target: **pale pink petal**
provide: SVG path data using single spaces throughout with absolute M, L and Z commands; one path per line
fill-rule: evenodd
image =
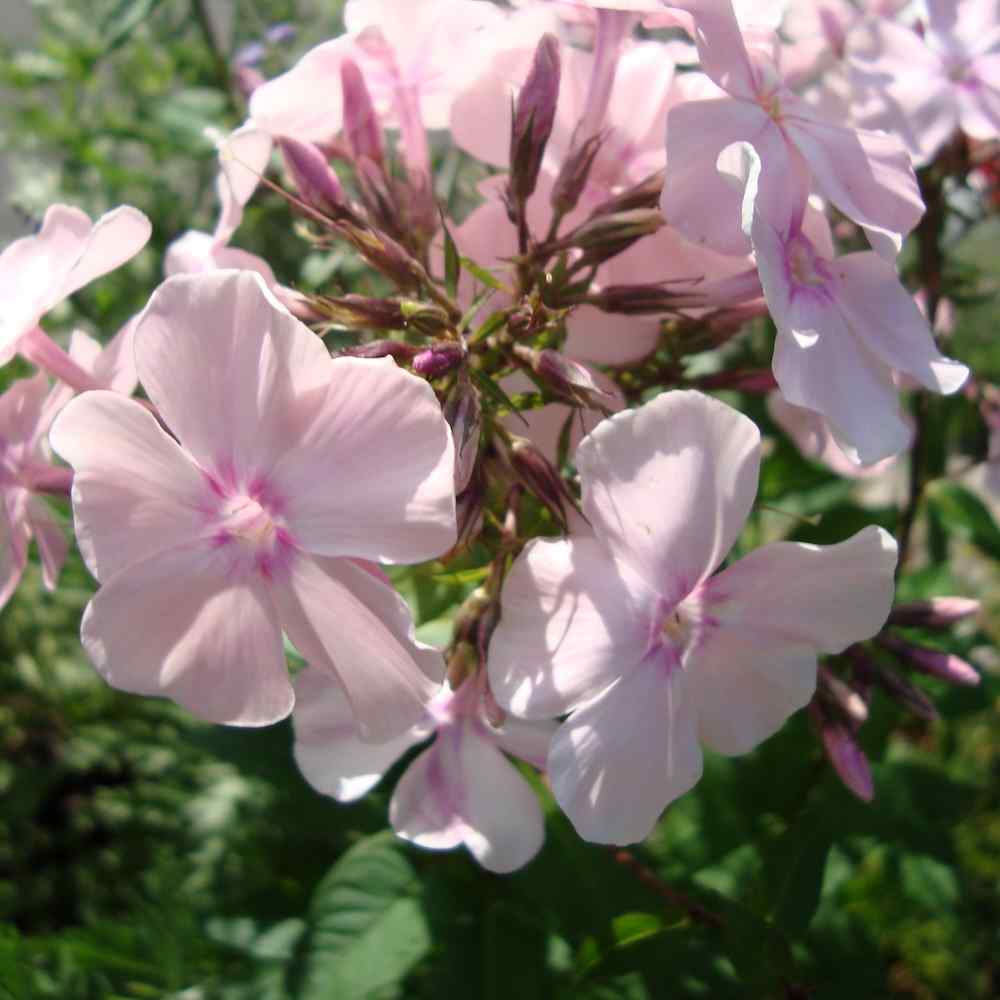
M 462 777 L 460 761 L 455 743 L 461 740 L 461 727 L 451 727 L 412 762 L 397 784 L 389 805 L 389 821 L 398 836 L 423 848 L 434 850 L 446 850 L 462 845 L 466 829 L 458 814 L 458 808 Z
M 285 310 L 267 289 L 259 275 L 245 271 L 219 271 L 171 277 L 156 290 L 138 321 L 135 333 L 135 356 L 141 382 L 166 424 L 204 470 L 226 484 L 246 488 L 253 479 L 267 473 L 281 455 L 296 447 L 304 449 L 301 436 L 323 406 L 331 373 L 331 359 L 321 340 Z M 309 451 L 305 459 L 316 467 L 322 464 L 322 457 Z
M 417 562 L 442 554 L 454 544 L 456 534 L 454 500 L 454 442 L 430 384 L 398 368 L 392 359 L 339 358 L 325 363 L 330 385 L 322 406 L 287 439 L 286 454 L 274 467 L 274 481 L 287 497 L 287 521 L 303 548 L 322 555 L 351 555 L 380 561 Z
M 606 313 L 592 306 L 584 305 L 572 310 L 566 321 L 568 334 L 565 352 L 572 357 L 596 364 L 616 366 L 628 365 L 648 355 L 656 348 L 660 335 L 660 325 L 658 317 L 634 316 Z M 636 276 L 635 281 L 643 280 Z
M 742 187 L 731 177 L 717 170 L 718 155 L 728 146 L 745 140 L 760 150 L 773 145 L 772 133 L 781 137 L 773 121 L 762 108 L 749 102 L 721 99 L 685 102 L 670 109 L 667 128 L 667 169 L 660 207 L 668 223 L 694 243 L 707 245 L 721 253 L 746 255 L 747 240 L 740 228 L 740 210 Z M 784 174 L 784 165 L 780 162 L 764 165 Z
M 842 543 L 826 546 L 779 542 L 756 550 L 709 581 L 704 591 L 713 616 L 723 628 L 750 626 L 770 631 L 793 642 L 804 642 L 823 652 L 837 653 L 852 643 L 873 637 L 883 625 L 890 611 L 894 590 L 893 576 L 897 558 L 897 543 L 883 528 L 869 526 Z
M 276 582 L 273 591 L 283 628 L 300 653 L 316 668 L 327 670 L 341 682 L 352 707 L 361 739 L 377 743 L 395 739 L 421 721 L 443 678 L 444 668 L 440 653 L 416 642 L 408 609 L 395 590 L 349 560 L 302 557 L 293 561 L 286 580 Z
M 216 187 L 220 203 L 220 214 L 214 235 L 217 244 L 225 244 L 240 225 L 245 205 L 251 198 L 267 168 L 272 148 L 272 140 L 270 132 L 259 127 L 252 120 L 245 123 L 218 144 L 219 171 Z
M 542 813 L 536 794 L 517 770 L 473 722 L 466 722 L 460 750 L 464 792 L 462 804 L 462 817 L 466 827 L 463 838 L 465 844 L 477 861 L 487 870 L 498 873 L 512 872 L 526 864 L 539 852 L 544 839 L 544 825 Z
M 790 714 L 809 702 L 815 687 L 817 653 L 837 653 L 853 643 L 873 637 L 883 626 L 893 603 L 897 544 L 883 529 L 871 526 L 841 544 L 823 547 L 783 541 L 758 549 L 705 584 L 701 598 L 713 624 L 687 662 L 698 707 L 699 732 L 706 745 L 726 754 L 745 753 L 779 729 Z
M 129 396 L 134 392 L 139 380 L 135 366 L 133 337 L 138 315 L 129 320 L 107 344 L 103 345 L 80 329 L 72 332 L 68 354 L 83 370 L 91 374 L 104 386 L 122 395 Z
M 955 84 L 961 129 L 970 137 L 980 140 L 996 139 L 1000 132 L 1000 51 L 977 57 L 973 64 L 968 79 Z
M 31 446 L 37 439 L 40 432 L 44 433 L 47 412 L 46 401 L 49 391 L 49 383 L 44 373 L 40 372 L 33 377 L 15 380 L 0 396 L 0 435 L 5 446 L 20 445 Z
M 694 18 L 694 35 L 698 48 L 702 68 L 713 81 L 729 93 L 737 97 L 752 98 L 757 88 L 756 75 L 750 62 L 735 14 L 730 0 L 678 0 L 669 5 L 689 12 Z
M 95 222 L 72 266 L 60 284 L 57 297 L 51 304 L 60 301 L 97 278 L 113 270 L 132 258 L 146 245 L 152 233 L 151 221 L 141 212 L 130 206 L 121 206 L 102 216 Z
M 911 376 L 928 389 L 946 394 L 954 393 L 965 383 L 970 372 L 966 366 L 940 355 L 926 320 L 912 297 L 902 285 L 893 266 L 873 253 L 863 251 L 837 259 L 832 266 L 841 280 L 842 293 L 838 297 L 841 308 L 852 327 L 874 354 L 893 369 Z
M 198 545 L 159 553 L 112 576 L 97 593 L 85 611 L 81 627 L 81 642 L 99 673 L 114 687 L 138 694 L 167 696 L 207 721 L 244 726 L 265 726 L 289 715 L 295 699 L 288 677 L 277 615 L 265 589 L 253 578 L 236 581 L 227 579 L 225 560 L 207 546 Z
M 721 562 L 735 541 L 749 513 L 756 491 L 760 456 L 760 433 L 751 421 L 728 406 L 694 391 L 673 391 L 662 394 L 639 409 L 617 414 L 602 423 L 580 446 L 575 456 L 583 487 L 582 509 L 598 537 L 623 561 L 632 566 L 653 590 L 671 603 L 684 597 Z
M 0 608 L 4 607 L 16 590 L 27 562 L 28 533 L 25 525 L 20 518 L 11 518 L 10 497 L 0 494 Z
M 501 727 L 492 731 L 494 739 L 498 746 L 506 752 L 527 762 L 539 769 L 545 768 L 551 741 L 559 725 L 554 721 L 525 721 L 507 714 Z
M 74 468 L 73 494 L 75 527 L 79 546 L 90 571 L 102 582 L 126 567 L 163 550 L 185 544 L 202 535 L 208 522 L 203 507 L 209 491 L 203 475 L 142 405 L 109 391 L 91 391 L 71 401 L 56 418 L 50 437 L 52 448 Z
M 780 729 L 790 716 L 809 702 L 816 687 L 817 652 L 809 643 L 777 635 L 752 624 L 735 629 L 719 628 L 689 660 L 694 703 L 689 710 L 696 716 L 699 740 L 715 752 L 733 755 L 747 753 Z M 809 612 L 813 617 L 821 613 L 814 607 Z
M 375 744 L 360 740 L 349 701 L 339 682 L 319 669 L 309 668 L 295 678 L 296 705 L 293 714 L 295 736 L 294 751 L 295 760 L 305 779 L 317 790 L 342 802 L 356 801 L 376 785 L 386 771 L 410 748 L 430 734 L 432 727 L 428 724 L 420 724 L 397 738 L 384 743 Z
M 596 843 L 626 844 L 640 841 L 650 833 L 665 806 L 695 785 L 702 773 L 702 754 L 696 738 L 696 717 L 686 689 L 685 672 L 654 654 L 612 687 L 574 713 L 560 728 L 553 740 L 549 758 L 549 774 L 555 798 L 582 838 Z
M 883 256 L 894 257 L 905 235 L 913 229 L 923 213 L 924 208 L 908 153 L 900 140 L 885 133 L 847 128 L 818 120 L 803 102 L 793 114 L 786 114 L 783 129 L 807 161 L 819 191 L 842 212 L 865 229 L 874 249 Z
M 164 272 L 167 277 L 179 274 L 228 269 L 253 271 L 260 274 L 268 288 L 274 288 L 277 280 L 271 267 L 263 258 L 242 249 L 219 244 L 215 237 L 207 233 L 195 231 L 189 231 L 168 246 L 164 259 Z
M 64 528 L 46 504 L 36 497 L 29 497 L 27 504 L 27 521 L 37 545 L 42 566 L 43 582 L 46 588 L 51 591 L 55 589 L 57 579 L 68 552 L 69 544 Z
M 530 541 L 509 571 L 502 593 L 502 617 L 492 636 L 488 661 L 491 688 L 498 702 L 520 716 L 534 719 L 551 718 L 572 709 L 604 689 L 619 676 L 632 670 L 646 653 L 657 598 L 624 563 L 617 563 L 598 541 L 586 538 Z
M 344 35 L 311 49 L 289 71 L 257 87 L 251 96 L 249 108 L 252 121 L 272 136 L 285 135 L 304 141 L 322 143 L 333 138 L 342 126 L 342 108 L 340 66 L 344 58 L 353 55 L 355 48 L 354 38 Z

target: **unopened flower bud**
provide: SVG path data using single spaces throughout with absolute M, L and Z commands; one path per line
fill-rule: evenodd
M 920 672 L 933 676 L 950 683 L 967 686 L 974 686 L 980 683 L 980 676 L 974 667 L 963 659 L 953 654 L 917 645 L 892 634 L 882 634 L 878 640 L 879 645 L 893 653 L 906 665 Z
M 453 643 L 447 657 L 447 670 L 446 675 L 449 686 L 454 690 L 458 689 L 464 681 L 475 673 L 478 666 L 479 656 L 475 644 L 463 639 Z
M 568 496 L 565 485 L 556 469 L 534 444 L 522 437 L 511 435 L 507 455 L 511 467 L 519 479 L 553 514 L 562 524 L 566 524 L 565 500 Z
M 449 393 L 443 405 L 443 414 L 452 431 L 455 448 L 455 493 L 460 495 L 469 483 L 478 455 L 482 422 L 482 409 L 478 392 L 465 376 L 459 379 Z
M 339 219 L 349 212 L 346 195 L 337 176 L 317 147 L 311 144 L 288 138 L 281 138 L 279 142 L 286 168 L 293 181 L 301 199 L 305 204 L 331 219 Z
M 960 597 L 936 597 L 928 600 L 917 601 L 901 604 L 895 607 L 888 618 L 888 624 L 907 627 L 919 627 L 931 629 L 945 629 L 958 622 L 979 612 L 981 603 L 975 599 Z
M 553 35 L 546 33 L 540 40 L 536 48 L 531 68 L 515 104 L 512 122 L 509 159 L 510 167 L 509 192 L 514 200 L 523 203 L 534 191 L 546 146 L 552 131 L 560 84 L 560 66 L 559 43 Z
M 444 309 L 437 305 L 414 300 L 403 299 L 398 303 L 406 327 L 426 336 L 439 336 L 450 328 L 449 318 Z
M 361 70 L 352 59 L 344 59 L 340 68 L 342 86 L 344 131 L 351 154 L 356 159 L 366 159 L 378 165 L 384 162 L 384 146 L 382 128 Z
M 939 717 L 939 713 L 926 694 L 892 668 L 872 661 L 872 678 L 891 698 L 914 714 L 929 721 L 936 721 Z
M 866 721 L 869 713 L 865 698 L 848 684 L 822 665 L 818 672 L 818 691 L 821 697 L 845 719 L 857 726 Z
M 338 352 L 338 356 L 365 358 L 372 358 L 391 357 L 398 362 L 408 363 L 421 350 L 419 346 L 408 344 L 401 341 L 389 339 L 382 339 L 348 347 Z
M 588 263 L 599 264 L 621 253 L 640 239 L 659 230 L 666 223 L 662 214 L 658 209 L 637 209 L 605 216 L 592 216 L 578 227 L 560 243 L 567 247 L 578 247 L 584 251 L 584 257 Z
M 575 131 L 570 150 L 563 162 L 555 181 L 550 196 L 550 204 L 557 215 L 561 217 L 571 211 L 577 204 L 586 184 L 592 165 L 603 139 L 600 134 L 592 135 L 581 143 L 577 143 L 577 135 Z
M 468 485 L 456 498 L 457 539 L 451 553 L 458 553 L 468 549 L 479 535 L 484 524 L 484 491 L 478 475 L 474 474 Z
M 453 342 L 442 342 L 423 349 L 413 357 L 412 368 L 414 372 L 428 379 L 434 379 L 446 374 L 462 363 L 467 354 L 463 345 Z
M 249 99 L 253 92 L 267 80 L 262 73 L 251 65 L 236 65 L 233 70 L 232 77 L 233 83 L 245 99 Z
M 386 233 L 352 224 L 341 226 L 340 230 L 368 264 L 385 275 L 401 288 L 417 291 L 425 278 L 425 273 L 422 267 L 404 247 Z
M 592 211 L 592 215 L 607 215 L 629 210 L 645 208 L 652 209 L 657 208 L 660 203 L 665 174 L 665 170 L 660 170 L 631 187 L 626 189 L 613 197 L 597 205 Z
M 536 350 L 519 344 L 514 346 L 513 353 L 524 363 L 556 394 L 587 407 L 599 409 L 604 408 L 613 397 L 596 384 L 590 371 L 583 365 L 566 357 L 558 351 L 551 349 Z
M 585 301 L 590 305 L 607 312 L 628 315 L 652 315 L 687 308 L 703 307 L 705 303 L 693 282 L 670 282 L 681 287 L 667 288 L 668 282 L 641 284 L 630 284 L 608 285 L 588 295 Z
M 870 765 L 857 741 L 852 727 L 823 708 L 816 699 L 809 706 L 810 717 L 819 735 L 826 755 L 838 776 L 846 787 L 859 798 L 866 802 L 872 801 L 875 793 Z
M 702 377 L 696 383 L 699 389 L 709 390 L 714 389 L 727 389 L 752 393 L 765 394 L 777 389 L 777 383 L 770 369 L 736 369 L 738 370 L 725 371 Z
M 400 301 L 386 298 L 374 298 L 350 293 L 339 297 L 319 296 L 316 301 L 316 308 L 322 312 L 325 319 L 345 328 L 354 329 L 403 330 L 407 324 Z

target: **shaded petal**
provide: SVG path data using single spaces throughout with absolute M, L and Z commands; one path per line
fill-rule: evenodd
M 201 536 L 208 524 L 204 506 L 209 495 L 207 484 L 201 472 L 140 404 L 112 392 L 95 390 L 77 397 L 64 408 L 54 422 L 50 438 L 53 449 L 75 469 L 72 490 L 76 536 L 82 555 L 94 576 L 103 581 L 128 566 L 165 549 L 182 545 Z
M 296 762 L 305 779 L 317 790 L 342 802 L 349 802 L 360 798 L 376 785 L 383 775 L 407 750 L 431 733 L 432 725 L 421 723 L 397 738 L 379 745 L 359 739 L 350 703 L 338 680 L 315 668 L 310 668 L 297 675 L 294 684 L 296 702 L 293 718 L 295 736 L 294 753 Z
M 455 800 L 460 791 L 462 779 L 458 755 L 449 744 L 460 739 L 460 730 L 455 726 L 439 736 L 429 748 L 417 756 L 397 783 L 389 807 L 389 821 L 398 836 L 426 849 L 443 850 L 454 848 L 463 843 L 465 827 L 457 812 Z
M 253 579 L 228 580 L 223 559 L 208 547 L 199 545 L 162 552 L 122 570 L 104 584 L 86 608 L 81 626 L 81 640 L 96 669 L 112 686 L 132 693 L 167 696 L 206 721 L 245 726 L 268 725 L 289 715 L 295 698 L 288 678 L 278 618 L 265 590 Z
M 147 243 L 152 233 L 152 225 L 149 219 L 139 210 L 130 206 L 121 206 L 101 216 L 94 224 L 79 251 L 79 255 L 60 284 L 57 297 L 50 303 L 50 307 L 101 276 L 115 269 L 136 255 Z
M 400 369 L 391 358 L 373 359 L 340 358 L 326 362 L 330 382 L 325 400 L 307 426 L 303 425 L 274 472 L 275 482 L 288 498 L 287 519 L 302 547 L 322 555 L 351 555 L 380 561 L 419 562 L 444 553 L 454 544 L 456 534 L 454 496 L 454 443 L 433 390 L 427 382 Z
M 797 104 L 796 113 L 787 115 L 784 126 L 785 131 L 807 161 L 819 191 L 842 212 L 865 229 L 874 248 L 881 256 L 892 258 L 898 252 L 903 237 L 913 229 L 923 214 L 924 206 L 907 150 L 899 139 L 886 133 L 844 127 L 818 120 L 803 103 Z
M 833 266 L 841 281 L 840 307 L 854 329 L 873 353 L 894 370 L 910 375 L 928 389 L 947 394 L 955 393 L 968 379 L 969 370 L 966 366 L 941 355 L 936 346 L 929 325 L 912 297 L 900 282 L 894 267 L 873 252 L 851 254 L 836 260 Z
M 685 671 L 655 655 L 572 715 L 560 728 L 553 740 L 549 758 L 549 776 L 556 799 L 582 838 L 597 843 L 626 844 L 640 841 L 650 833 L 664 808 L 694 785 L 701 776 L 702 758 L 695 731 L 696 718 L 685 689 Z
M 972 138 L 983 140 L 995 139 L 1000 133 L 1000 51 L 978 57 L 972 65 L 970 79 L 957 85 L 956 91 L 959 117 L 962 130 Z
M 28 499 L 26 515 L 28 524 L 36 542 L 42 567 L 43 583 L 48 590 L 53 591 L 68 552 L 69 544 L 64 528 L 46 504 L 35 496 Z
M 168 245 L 164 259 L 164 272 L 168 277 L 178 274 L 230 269 L 254 271 L 260 274 L 268 288 L 273 288 L 278 282 L 270 266 L 263 258 L 241 249 L 219 244 L 211 234 L 197 231 L 189 231 Z
M 499 729 L 492 730 L 494 740 L 504 751 L 529 763 L 540 770 L 545 768 L 552 738 L 558 727 L 556 721 L 525 721 L 508 715 Z
M 491 740 L 485 737 L 475 724 L 467 722 L 460 750 L 465 793 L 463 797 L 464 842 L 477 861 L 487 870 L 499 873 L 508 873 L 525 865 L 538 853 L 544 840 L 544 822 L 537 796 L 519 772 L 504 756 Z
M 502 617 L 492 636 L 488 660 L 491 688 L 499 703 L 524 718 L 551 718 L 574 708 L 635 667 L 647 651 L 656 597 L 628 566 L 616 561 L 595 539 L 531 540 L 516 560 L 505 581 L 501 599 Z
M 302 432 L 315 418 L 324 401 L 331 372 L 329 355 L 321 340 L 280 305 L 257 274 L 245 271 L 219 271 L 169 277 L 154 293 L 138 321 L 135 333 L 135 355 L 141 381 L 164 421 L 204 470 L 213 474 L 228 487 L 245 488 L 258 476 L 266 474 L 281 455 L 301 447 Z M 324 457 L 311 452 L 307 461 L 320 465 Z
M 393 588 L 348 560 L 304 557 L 294 560 L 287 580 L 274 586 L 274 596 L 285 632 L 302 655 L 315 667 L 330 671 L 342 684 L 355 716 L 360 737 L 377 744 L 399 737 L 424 718 L 426 707 L 439 689 L 445 668 L 440 652 L 415 641 L 411 616 L 403 600 Z
M 27 549 L 29 537 L 22 520 L 12 517 L 10 509 L 10 498 L 0 493 L 0 608 L 4 607 L 16 590 L 27 562 Z
M 242 125 L 218 144 L 219 173 L 216 183 L 217 194 L 220 202 L 220 214 L 214 234 L 216 244 L 226 244 L 240 224 L 246 203 L 250 200 L 267 168 L 273 146 L 271 135 L 251 120 Z M 241 266 L 233 262 L 222 266 Z
M 615 555 L 633 567 L 653 590 L 672 603 L 682 598 L 718 565 L 734 543 L 750 511 L 756 493 L 760 456 L 760 433 L 749 419 L 722 403 L 695 391 L 670 391 L 634 410 L 617 414 L 602 423 L 581 444 L 575 457 L 583 489 L 582 508 L 598 539 L 607 544 Z

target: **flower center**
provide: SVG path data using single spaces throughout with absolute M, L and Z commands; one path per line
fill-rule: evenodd
M 223 507 L 220 529 L 229 537 L 237 539 L 258 548 L 269 548 L 273 546 L 277 533 L 277 528 L 269 513 L 258 501 L 245 496 L 234 498 Z
M 829 278 L 822 260 L 809 243 L 801 237 L 796 237 L 787 247 L 787 260 L 790 273 L 795 282 L 800 285 L 814 288 L 822 286 L 828 282 Z
M 224 500 L 216 514 L 214 537 L 216 545 L 227 548 L 232 560 L 231 571 L 238 575 L 256 572 L 270 578 L 282 568 L 287 569 L 295 548 L 294 542 L 283 522 L 270 507 L 251 496 L 240 494 Z

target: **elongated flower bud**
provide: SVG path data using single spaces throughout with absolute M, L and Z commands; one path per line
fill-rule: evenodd
M 568 497 L 565 485 L 556 469 L 532 442 L 522 437 L 511 435 L 509 448 L 507 453 L 510 466 L 521 481 L 553 514 L 562 524 L 566 524 L 565 502 Z
M 657 209 L 637 209 L 606 216 L 592 216 L 560 242 L 568 247 L 581 247 L 588 263 L 599 264 L 622 252 L 640 239 L 655 232 L 665 224 L 663 214 Z
M 563 163 L 554 183 L 550 196 L 550 203 L 557 215 L 562 216 L 571 211 L 577 204 L 584 189 L 595 157 L 604 138 L 599 134 L 591 136 L 581 143 L 577 143 L 577 135 L 575 131 L 570 151 Z
M 972 686 L 979 684 L 980 676 L 974 667 L 963 659 L 953 654 L 917 645 L 891 634 L 884 634 L 879 637 L 878 641 L 881 646 L 898 656 L 901 661 L 911 668 L 953 684 Z
M 399 302 L 392 299 L 374 298 L 351 293 L 338 297 L 318 297 L 316 303 L 325 318 L 341 326 L 352 329 L 402 330 L 406 325 L 406 320 Z
M 809 707 L 810 718 L 820 738 L 826 755 L 838 776 L 846 787 L 859 798 L 866 802 L 872 801 L 875 793 L 870 765 L 856 738 L 852 727 L 822 707 L 818 700 L 814 700 Z
M 931 629 L 944 629 L 966 618 L 977 614 L 981 606 L 978 600 L 961 597 L 937 597 L 927 600 L 904 603 L 894 608 L 889 617 L 887 624 L 891 625 L 919 627 Z
M 347 198 L 338 178 L 319 149 L 311 144 L 288 138 L 282 138 L 279 143 L 287 170 L 302 200 L 305 204 L 331 219 L 340 219 L 349 213 Z
M 478 454 L 482 424 L 482 409 L 478 392 L 467 377 L 459 378 L 444 402 L 443 414 L 452 431 L 455 447 L 455 493 L 460 495 L 469 483 Z
M 384 162 L 384 146 L 382 128 L 361 70 L 352 59 L 344 59 L 340 67 L 342 88 L 344 131 L 351 154 L 356 159 L 366 159 L 380 165 Z
M 866 721 L 868 717 L 868 707 L 864 697 L 823 665 L 818 670 L 818 691 L 821 697 L 847 720 L 857 726 Z
M 368 358 L 390 357 L 399 362 L 409 362 L 421 350 L 420 346 L 405 343 L 401 341 L 389 339 L 381 339 L 363 344 L 348 347 L 338 352 L 338 356 Z
M 510 172 L 509 189 L 511 198 L 522 203 L 534 192 L 547 143 L 552 131 L 560 85 L 560 60 L 558 40 L 552 34 L 544 34 L 537 45 L 531 69 L 515 103 L 510 140 Z
M 463 345 L 453 342 L 437 343 L 422 350 L 413 358 L 412 367 L 414 372 L 427 378 L 434 379 L 446 374 L 462 363 L 466 355 L 466 351 Z
M 552 349 L 537 350 L 518 344 L 513 347 L 513 354 L 526 365 L 557 395 L 591 408 L 604 408 L 612 398 L 611 394 L 600 388 L 595 382 L 591 373 L 585 366 Z
M 929 721 L 936 721 L 939 717 L 939 713 L 926 694 L 892 668 L 872 661 L 872 678 L 891 698 L 914 714 Z

